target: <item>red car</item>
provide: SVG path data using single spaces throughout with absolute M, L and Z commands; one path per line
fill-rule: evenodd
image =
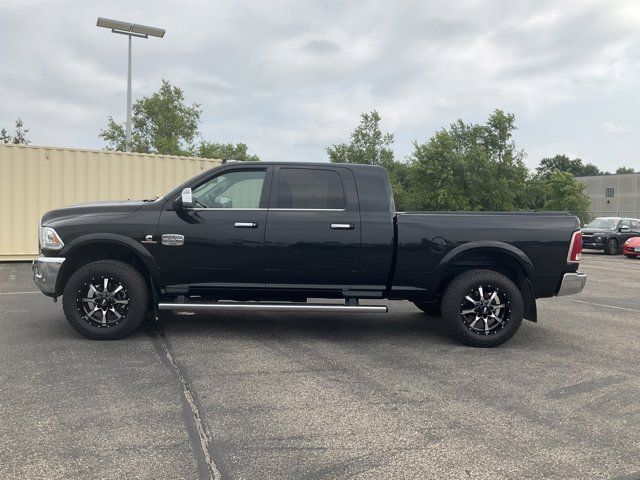
M 640 254 L 640 237 L 632 237 L 625 242 L 623 246 L 623 254 L 629 258 L 637 258 Z

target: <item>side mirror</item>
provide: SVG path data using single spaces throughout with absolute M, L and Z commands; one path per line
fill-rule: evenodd
M 185 209 L 189 209 L 194 207 L 194 204 L 192 192 L 191 188 L 185 188 L 184 190 L 183 188 L 181 195 L 180 206 Z

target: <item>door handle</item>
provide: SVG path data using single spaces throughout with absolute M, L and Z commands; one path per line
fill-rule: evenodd
M 350 230 L 354 229 L 354 225 L 352 224 L 332 223 L 330 226 L 331 229 L 338 230 Z
M 235 228 L 257 228 L 258 224 L 255 222 L 235 222 L 234 225 Z

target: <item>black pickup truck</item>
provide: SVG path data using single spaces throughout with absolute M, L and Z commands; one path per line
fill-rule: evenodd
M 43 216 L 39 231 L 41 255 L 33 262 L 34 281 L 43 293 L 55 299 L 62 294 L 65 317 L 78 332 L 92 339 L 121 338 L 139 326 L 148 312 L 167 310 L 184 311 L 246 310 L 344 312 L 387 312 L 384 304 L 362 305 L 369 299 L 409 300 L 427 314 L 442 314 L 457 339 L 471 346 L 493 347 L 514 336 L 523 318 L 536 321 L 536 298 L 580 293 L 587 277 L 578 271 L 581 243 L 578 218 L 564 213 L 423 212 L 396 213 L 389 177 L 382 167 L 346 164 L 228 163 L 195 177 L 163 197 L 153 200 L 83 204 L 52 211 Z M 315 299 L 342 299 L 344 303 L 311 303 Z

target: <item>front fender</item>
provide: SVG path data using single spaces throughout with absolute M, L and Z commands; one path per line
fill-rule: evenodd
M 72 257 L 74 252 L 81 248 L 97 243 L 110 243 L 128 248 L 140 259 L 151 276 L 156 285 L 160 285 L 160 275 L 154 258 L 146 248 L 138 242 L 126 236 L 112 233 L 93 233 L 80 236 L 74 239 L 64 246 L 64 248 L 58 253 L 62 257 Z

